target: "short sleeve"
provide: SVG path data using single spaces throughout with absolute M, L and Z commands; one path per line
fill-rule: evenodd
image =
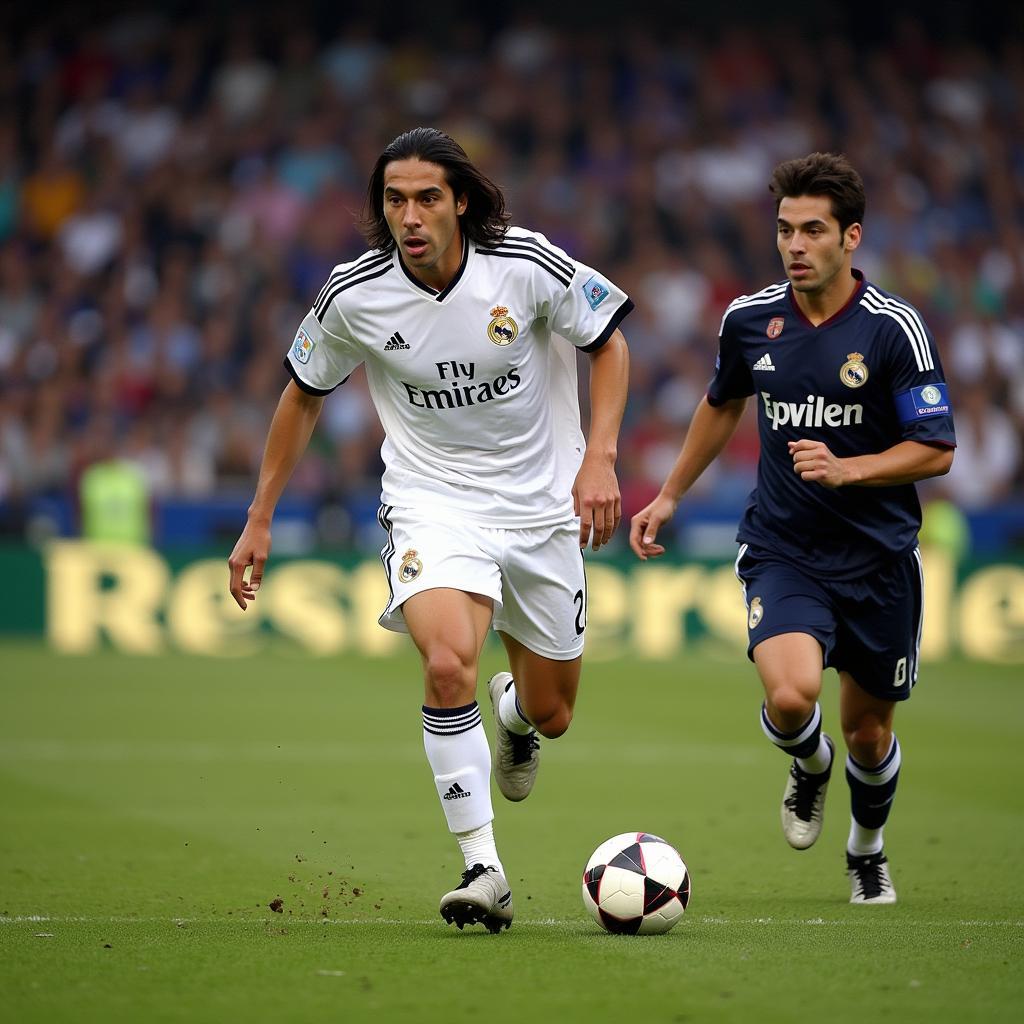
M 309 394 L 326 395 L 342 384 L 363 360 L 363 356 L 349 332 L 335 301 L 330 301 L 321 312 L 314 306 L 302 321 L 285 359 L 285 365 L 298 387 Z
M 566 338 L 578 349 L 588 352 L 595 351 L 605 344 L 613 332 L 633 308 L 633 303 L 624 291 L 592 268 L 572 260 L 560 249 L 552 245 L 541 235 L 534 235 L 536 245 L 543 250 L 543 259 L 549 272 L 544 277 L 546 291 L 538 311 L 547 318 L 552 331 Z
M 893 304 L 892 309 L 900 315 L 898 320 L 894 315 L 890 338 L 890 380 L 896 412 L 903 439 L 954 447 L 956 442 L 949 394 L 938 352 L 933 337 L 919 314 L 912 307 Z
M 719 406 L 730 400 L 747 397 L 755 393 L 755 389 L 751 372 L 743 358 L 740 345 L 731 328 L 730 320 L 727 315 L 723 320 L 719 343 L 719 350 L 715 366 L 715 371 L 707 390 L 707 402 L 713 406 Z

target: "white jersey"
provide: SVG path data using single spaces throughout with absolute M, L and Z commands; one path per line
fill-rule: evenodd
M 592 269 L 574 261 L 539 234 L 511 227 L 503 241 L 492 247 L 465 242 L 460 268 L 444 291 L 438 292 L 413 277 L 396 251 L 370 251 L 355 261 L 336 267 L 303 322 L 284 362 L 299 388 L 323 396 L 342 383 L 360 363 L 365 364 L 370 393 L 384 428 L 382 504 L 404 508 L 454 512 L 485 525 L 506 528 L 537 526 L 564 521 L 574 515 L 571 490 L 585 448 L 578 407 L 575 349 L 592 352 L 604 344 L 633 305 L 625 293 Z

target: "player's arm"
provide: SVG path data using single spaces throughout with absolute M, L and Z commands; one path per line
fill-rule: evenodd
M 322 407 L 324 396 L 307 394 L 290 380 L 283 391 L 269 429 L 254 498 L 249 508 L 247 523 L 229 558 L 231 594 L 243 612 L 260 586 L 265 564 L 269 556 L 271 543 L 271 523 L 277 503 L 296 465 L 306 448 Z M 245 570 L 250 564 L 253 570 L 248 581 L 243 578 Z
M 642 560 L 664 554 L 665 548 L 655 542 L 659 528 L 673 516 L 680 500 L 723 449 L 735 432 L 746 406 L 747 397 L 727 400 L 718 405 L 711 405 L 705 396 L 698 405 L 686 434 L 681 451 L 658 495 L 652 502 L 632 518 L 630 534 L 630 545 L 636 555 Z
M 882 452 L 839 458 L 824 443 L 805 439 L 788 443 L 794 470 L 803 480 L 832 489 L 844 486 L 882 487 L 903 485 L 947 473 L 951 466 L 956 442 L 950 404 L 940 358 L 931 333 L 915 311 L 906 307 L 907 324 L 886 323 L 888 333 L 880 339 L 889 362 L 887 371 L 891 381 L 893 405 L 903 438 Z
M 629 361 L 626 341 L 620 330 L 616 328 L 605 343 L 590 355 L 590 383 L 591 421 L 586 451 L 572 490 L 576 515 L 580 516 L 580 546 L 585 547 L 592 536 L 592 546 L 595 551 L 610 540 L 621 519 L 621 498 L 615 471 L 618 436 L 627 398 Z
M 803 480 L 818 483 L 830 489 L 850 485 L 876 487 L 901 485 L 944 474 L 949 471 L 953 458 L 953 448 L 948 446 L 905 440 L 880 453 L 841 458 L 836 457 L 824 443 L 804 439 L 788 443 L 795 471 Z

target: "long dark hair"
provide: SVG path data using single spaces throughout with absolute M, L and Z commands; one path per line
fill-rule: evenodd
M 413 158 L 442 166 L 447 183 L 457 197 L 466 195 L 467 207 L 459 219 L 462 232 L 478 245 L 494 245 L 503 240 L 510 220 L 501 189 L 475 167 L 462 147 L 447 134 L 435 128 L 417 127 L 398 136 L 384 149 L 376 163 L 369 182 L 361 225 L 361 230 L 371 248 L 389 251 L 396 245 L 383 212 L 384 172 L 390 162 Z
M 817 152 L 804 157 L 783 162 L 774 169 L 769 186 L 770 192 L 775 196 L 777 212 L 782 199 L 804 196 L 826 196 L 830 199 L 832 212 L 839 224 L 841 235 L 854 223 L 863 223 L 865 208 L 865 191 L 861 177 L 844 155 Z

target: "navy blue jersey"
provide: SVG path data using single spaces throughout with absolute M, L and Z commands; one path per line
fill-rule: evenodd
M 913 484 L 884 487 L 849 486 L 833 489 L 799 478 L 786 443 L 803 439 L 824 442 L 838 458 L 879 453 L 904 440 L 953 447 L 955 438 L 947 390 L 936 346 L 919 313 L 905 301 L 878 288 L 853 271 L 859 285 L 848 303 L 827 321 L 814 327 L 797 307 L 788 280 L 732 301 L 723 318 L 717 367 L 706 397 L 712 406 L 745 396 L 756 395 L 761 452 L 756 485 L 741 521 L 737 540 L 797 562 L 813 575 L 843 580 L 860 576 L 913 550 L 920 525 L 920 507 Z

